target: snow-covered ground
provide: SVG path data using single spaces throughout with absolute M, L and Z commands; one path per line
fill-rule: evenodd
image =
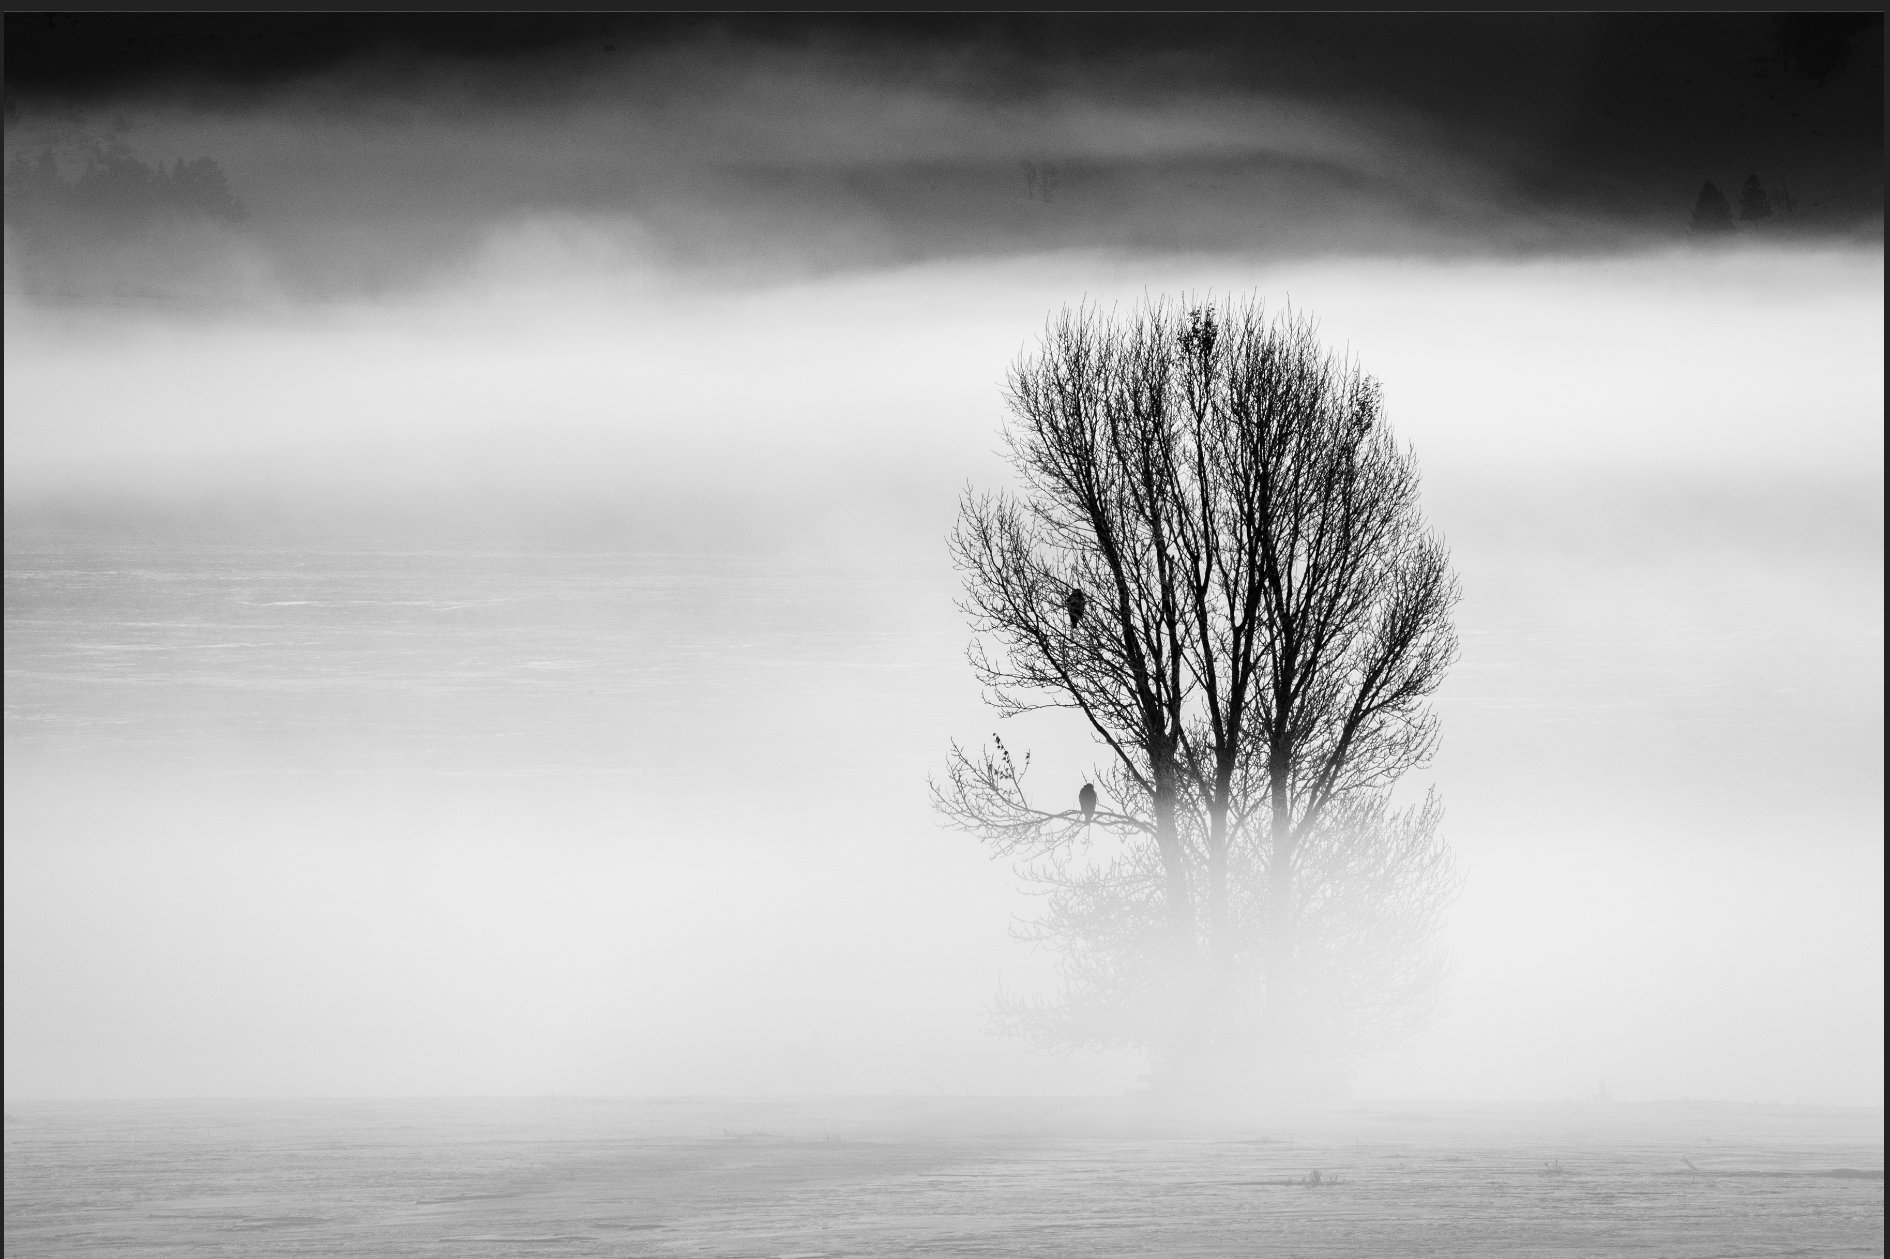
M 1176 1115 L 1145 1099 L 900 1098 L 823 1100 L 559 1099 L 401 1101 L 10 1103 L 6 1114 L 6 1251 L 8 1255 L 700 1255 L 757 1256 L 1029 1255 L 1668 1256 L 1872 1254 L 1883 1252 L 1882 1109 L 1737 1106 L 1696 1103 L 1481 1107 L 1365 1103 L 1296 1116 Z

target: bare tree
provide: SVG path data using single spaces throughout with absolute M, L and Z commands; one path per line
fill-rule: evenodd
M 951 544 L 976 634 L 971 662 L 1001 715 L 1051 707 L 1076 710 L 1108 754 L 1102 809 L 1039 809 L 1006 748 L 974 755 L 955 747 L 934 799 L 947 820 L 984 838 L 1051 892 L 1034 934 L 1061 950 L 1066 993 L 1058 1003 L 1004 1009 L 1010 1025 L 1056 1043 L 1145 1044 L 1172 1065 L 1190 1057 L 1287 1059 L 1314 1047 L 1327 1054 L 1420 1003 L 1429 941 L 1452 882 L 1433 803 L 1399 814 L 1388 807 L 1390 787 L 1432 753 L 1437 727 L 1425 704 L 1456 651 L 1448 614 L 1458 595 L 1445 551 L 1421 520 L 1413 459 L 1393 443 L 1375 381 L 1320 347 L 1311 322 L 1290 312 L 1269 320 L 1258 303 L 1177 304 L 1159 300 L 1116 322 L 1091 309 L 1063 312 L 1009 374 L 1007 444 L 1023 493 L 967 496 Z

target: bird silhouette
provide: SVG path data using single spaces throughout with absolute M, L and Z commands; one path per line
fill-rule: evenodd
M 1086 824 L 1092 820 L 1097 808 L 1097 794 L 1095 789 L 1092 785 L 1085 783 L 1079 793 L 1079 806 Z
M 1079 588 L 1072 588 L 1066 597 L 1064 606 L 1068 614 L 1071 628 L 1076 627 L 1085 613 L 1087 602 L 1086 594 Z

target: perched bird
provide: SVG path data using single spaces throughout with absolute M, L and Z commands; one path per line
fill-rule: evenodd
M 1085 783 L 1079 793 L 1079 806 L 1086 824 L 1092 820 L 1097 807 L 1097 794 L 1095 789 L 1092 785 Z
M 1087 604 L 1086 594 L 1079 588 L 1072 588 L 1066 597 L 1064 606 L 1068 614 L 1071 628 L 1076 627 L 1084 615 Z

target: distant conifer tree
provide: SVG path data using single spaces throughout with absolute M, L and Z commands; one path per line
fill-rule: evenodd
M 1782 183 L 1778 186 L 1774 199 L 1774 203 L 1778 212 L 1784 219 L 1789 220 L 1795 216 L 1795 204 L 1787 186 Z
M 1697 233 L 1721 233 L 1734 231 L 1734 224 L 1730 204 L 1725 196 L 1710 180 L 1703 184 L 1698 195 L 1691 219 L 1692 230 Z
M 1739 220 L 1746 222 L 1757 222 L 1772 216 L 1773 212 L 1771 201 L 1765 189 L 1755 174 L 1750 174 L 1744 184 L 1740 196 Z
M 179 161 L 171 171 L 171 183 L 180 200 L 211 218 L 232 222 L 243 222 L 248 216 L 247 212 L 230 190 L 223 170 L 213 158 L 201 157 L 190 161 Z
M 209 157 L 174 161 L 167 170 L 162 159 L 148 166 L 120 146 L 94 152 L 74 179 L 63 178 L 51 150 L 42 150 L 35 164 L 19 153 L 5 171 L 5 213 L 7 221 L 33 229 L 66 229 L 80 223 L 88 230 L 113 233 L 139 227 L 169 214 L 241 224 L 249 213 L 231 191 L 221 165 Z

